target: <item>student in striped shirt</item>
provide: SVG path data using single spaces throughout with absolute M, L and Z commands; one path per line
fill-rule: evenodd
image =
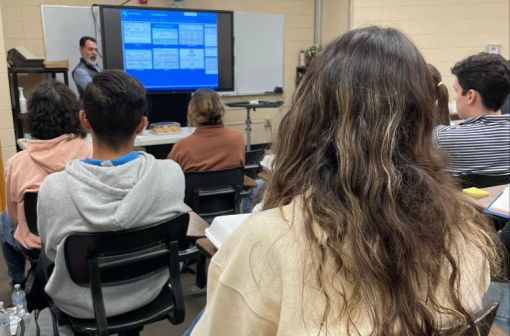
M 454 88 L 455 98 L 458 114 L 464 121 L 457 125 L 447 126 L 439 125 L 435 131 L 435 136 L 438 146 L 449 155 L 449 170 L 452 174 L 457 176 L 469 174 L 492 175 L 494 176 L 510 174 L 510 115 L 502 115 L 500 109 L 510 91 L 510 70 L 509 61 L 496 54 L 480 53 L 469 57 L 457 63 L 451 70 L 455 77 Z

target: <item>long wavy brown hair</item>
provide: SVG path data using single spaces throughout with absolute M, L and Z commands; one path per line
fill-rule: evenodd
M 434 89 L 427 64 L 418 50 L 404 34 L 392 28 L 367 27 L 349 32 L 330 43 L 312 63 L 293 97 L 289 110 L 281 120 L 274 149 L 275 155 L 272 178 L 267 189 L 265 209 L 283 206 L 298 198 L 303 200 L 303 225 L 317 269 L 317 281 L 327 301 L 322 324 L 328 326 L 329 312 L 340 311 L 340 317 L 348 321 L 349 334 L 357 334 L 354 317 L 362 311 L 369 315 L 373 328 L 372 335 L 438 335 L 455 334 L 472 322 L 459 293 L 459 267 L 457 257 L 463 250 L 460 241 L 471 243 L 482 252 L 494 271 L 498 271 L 498 255 L 497 238 L 484 217 L 470 202 L 462 197 L 452 178 L 444 174 L 444 161 L 432 143 L 432 133 L 436 118 L 434 107 Z M 446 290 L 438 297 L 443 269 L 447 273 Z M 348 293 L 331 284 L 331 280 L 350 286 Z M 438 313 L 447 315 L 451 323 L 440 325 Z

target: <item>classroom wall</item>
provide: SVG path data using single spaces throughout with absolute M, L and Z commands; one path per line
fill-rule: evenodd
M 449 89 L 451 101 L 453 92 L 453 76 L 450 72 L 450 68 L 458 61 L 468 56 L 479 52 L 486 51 L 486 44 L 502 44 L 502 56 L 509 59 L 510 27 L 510 9 L 508 0 L 351 0 L 351 27 L 355 28 L 373 24 L 389 26 L 399 28 L 411 37 L 422 52 L 428 62 L 437 67 L 443 76 L 443 80 Z
M 295 85 L 295 71 L 298 61 L 299 50 L 304 49 L 313 44 L 314 26 L 314 0 L 185 0 L 185 6 L 189 8 L 228 10 L 251 12 L 276 13 L 285 15 L 284 22 L 284 96 L 244 97 L 227 98 L 227 101 L 243 99 L 282 99 L 286 100 L 290 97 Z M 36 55 L 44 55 L 44 45 L 40 5 L 61 5 L 86 6 L 96 3 L 118 5 L 124 1 L 72 0 L 0 0 L 2 11 L 1 17 L 4 30 L 2 48 L 6 50 L 19 45 L 24 45 Z M 253 121 L 252 142 L 257 143 L 270 142 L 278 121 L 281 109 L 259 109 L 251 115 Z M 4 160 L 14 154 L 14 144 L 12 128 L 12 122 L 8 125 L 2 122 L 2 145 L 4 149 Z M 226 124 L 244 131 L 245 109 L 233 109 L 228 111 L 225 117 Z M 347 12 L 340 13 L 342 26 L 331 25 L 336 34 L 347 27 L 348 17 Z M 155 7 L 167 7 L 172 0 L 148 0 L 148 6 Z M 337 8 L 337 1 L 348 4 L 348 0 L 326 0 L 325 8 Z M 7 95 L 8 89 L 0 84 L 0 95 Z M 10 107 L 6 107 L 6 119 L 10 118 Z M 24 85 L 28 87 L 29 95 L 31 82 L 29 78 Z M 137 5 L 138 1 L 132 0 L 127 5 Z M 5 72 L 6 66 L 0 63 L 1 71 Z
M 331 41 L 344 33 L 349 29 L 350 7 L 350 0 L 323 0 L 322 27 L 322 33 L 321 44 L 325 45 Z
M 4 45 L 4 37 L 2 23 L 2 9 L 0 6 L 0 139 L 3 161 L 4 165 L 6 163 L 7 159 L 15 153 L 14 136 L 12 117 L 10 100 L 9 87 L 7 76 L 7 72 L 6 55 Z

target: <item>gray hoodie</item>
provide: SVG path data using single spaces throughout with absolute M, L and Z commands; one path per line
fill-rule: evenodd
M 94 232 L 123 230 L 153 224 L 190 209 L 183 203 L 185 183 L 183 173 L 178 164 L 170 160 L 157 160 L 149 154 L 140 151 L 138 158 L 119 166 L 107 167 L 91 165 L 78 160 L 68 162 L 64 171 L 49 175 L 41 185 L 37 209 L 38 215 L 38 227 L 47 257 L 55 262 L 55 268 L 45 288 L 47 292 L 61 310 L 69 315 L 81 318 L 94 318 L 90 288 L 78 286 L 72 282 L 66 269 L 63 248 L 66 237 L 74 232 Z M 114 316 L 141 307 L 155 298 L 168 278 L 168 270 L 159 273 L 136 282 L 113 287 L 103 287 L 103 295 L 107 316 Z

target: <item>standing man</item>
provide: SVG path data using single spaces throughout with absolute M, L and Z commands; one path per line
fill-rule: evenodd
M 502 115 L 500 110 L 510 91 L 510 63 L 498 54 L 480 53 L 469 57 L 457 63 L 451 70 L 455 78 L 454 84 L 455 100 L 459 115 L 464 121 L 457 125 L 447 126 L 438 126 L 435 131 L 435 136 L 438 146 L 449 155 L 449 171 L 456 176 L 471 174 L 496 176 L 510 174 L 510 115 Z
M 87 86 L 91 83 L 94 76 L 101 71 L 96 61 L 97 53 L 98 52 L 96 39 L 92 37 L 88 36 L 84 36 L 80 38 L 79 43 L 81 56 L 80 61 L 73 71 L 72 76 L 78 90 L 81 99 Z

